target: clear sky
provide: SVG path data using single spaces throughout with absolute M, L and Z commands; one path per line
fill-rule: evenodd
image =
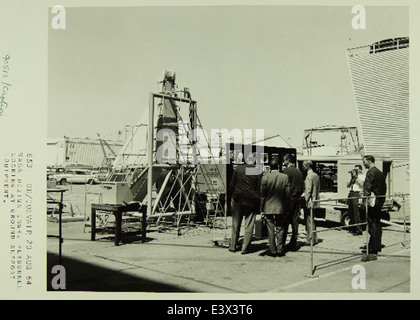
M 198 111 L 205 129 L 265 129 L 265 135 L 281 134 L 285 138 L 290 137 L 294 147 L 301 144 L 304 129 L 326 125 L 359 126 L 345 50 L 389 38 L 409 36 L 408 11 L 407 7 L 366 7 L 366 30 L 352 30 L 352 7 L 306 6 L 228 6 L 224 7 L 151 7 L 119 8 L 66 8 L 66 30 L 49 30 L 49 125 L 48 136 L 96 137 L 96 132 L 107 138 L 115 138 L 124 125 L 137 123 L 148 108 L 149 92 L 158 90 L 164 69 L 176 71 L 178 86 L 189 87 L 193 98 L 198 101 Z

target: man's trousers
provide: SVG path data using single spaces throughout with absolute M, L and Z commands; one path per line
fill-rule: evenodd
M 358 198 L 356 199 L 349 199 L 348 202 L 349 213 L 350 223 L 351 225 L 356 224 L 360 224 L 361 222 L 360 214 L 358 204 L 359 206 L 359 202 L 360 192 L 350 191 L 348 197 L 351 198 Z M 362 226 L 357 226 L 351 228 L 353 232 L 358 232 L 362 233 Z
M 369 253 L 373 254 L 377 254 L 381 251 L 382 239 L 382 228 L 380 220 L 381 216 L 381 210 L 382 204 L 372 207 L 368 207 L 368 229 L 370 237 L 369 244 Z
M 271 254 L 275 254 L 284 252 L 284 249 L 287 236 L 288 221 L 288 217 L 284 214 L 266 214 L 269 244 L 269 250 Z
M 248 252 L 251 241 L 253 236 L 255 221 L 258 210 L 258 204 L 254 201 L 247 199 L 241 199 L 237 202 L 232 199 L 232 234 L 230 246 L 230 251 L 236 251 L 236 249 L 238 242 L 242 220 L 244 220 L 244 235 L 242 247 L 242 252 L 244 253 Z
M 311 240 L 311 233 L 314 231 L 316 231 L 316 227 L 314 219 L 311 219 L 311 209 L 309 208 L 305 208 L 304 211 L 304 216 L 306 228 L 306 235 L 307 243 L 310 244 Z M 317 234 L 315 233 L 313 233 L 313 244 L 316 244 L 317 242 Z
M 289 224 L 291 225 L 292 233 L 290 241 L 290 243 L 293 247 L 297 245 L 298 233 L 299 226 L 300 206 L 300 199 L 298 198 L 291 198 L 289 204 L 289 213 L 288 211 Z M 287 228 L 286 231 L 287 233 Z

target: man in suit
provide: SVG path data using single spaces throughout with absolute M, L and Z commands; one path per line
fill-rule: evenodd
M 289 195 L 289 184 L 287 175 L 279 172 L 279 165 L 278 161 L 272 161 L 270 164 L 270 173 L 269 173 L 262 177 L 261 188 L 261 211 L 266 216 L 269 242 L 269 251 L 268 255 L 273 257 L 286 255 L 284 250 L 287 234 L 288 221 L 286 208 Z
M 374 198 L 368 199 L 368 229 L 370 237 L 368 248 L 369 254 L 365 255 L 362 259 L 364 262 L 377 260 L 377 255 L 381 250 L 382 229 L 380 220 L 382 207 L 385 201 L 385 197 L 377 197 L 386 195 L 387 188 L 384 175 L 375 165 L 375 158 L 370 155 L 363 156 L 363 164 L 367 170 L 368 169 L 363 187 L 363 194 L 365 197 L 374 195 Z
M 314 221 L 311 217 L 311 208 L 315 209 L 320 207 L 320 202 L 312 202 L 320 199 L 319 195 L 320 189 L 320 180 L 318 175 L 313 170 L 313 163 L 309 160 L 305 160 L 303 163 L 303 169 L 307 173 L 304 184 L 305 188 L 304 193 L 305 203 L 306 207 L 304 211 L 304 217 L 306 225 L 306 236 L 307 238 L 306 245 L 311 245 L 311 232 L 316 230 L 316 226 Z M 314 245 L 318 243 L 317 235 L 315 232 L 313 235 L 313 243 Z
M 241 254 L 245 254 L 249 253 L 249 247 L 252 239 L 255 223 L 255 219 L 260 207 L 260 194 L 262 170 L 260 174 L 254 174 L 255 172 L 256 166 L 247 159 L 247 164 L 241 164 L 237 166 L 233 173 L 231 182 L 229 188 L 229 192 L 232 196 L 231 207 L 232 205 L 232 236 L 229 251 L 236 252 L 242 221 L 244 219 L 245 228 Z
M 283 163 L 286 167 L 282 172 L 288 176 L 288 178 L 290 193 L 288 208 L 288 225 L 290 224 L 292 228 L 292 233 L 290 241 L 288 245 L 288 249 L 292 251 L 297 251 L 298 249 L 297 243 L 298 231 L 298 222 L 300 211 L 300 200 L 303 190 L 303 177 L 301 171 L 297 169 L 294 165 L 296 162 L 295 157 L 291 154 L 286 154 L 283 159 Z

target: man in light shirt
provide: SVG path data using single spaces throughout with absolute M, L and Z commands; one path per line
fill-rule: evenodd
M 319 175 L 313 171 L 313 162 L 309 160 L 304 160 L 302 167 L 307 172 L 304 184 L 305 188 L 304 193 L 306 208 L 304 208 L 304 217 L 306 225 L 306 234 L 307 240 L 305 245 L 311 245 L 311 236 L 313 233 L 313 245 L 319 244 L 318 238 L 316 232 L 314 233 L 312 232 L 316 231 L 316 226 L 314 220 L 315 219 L 311 219 L 311 208 L 315 209 L 320 208 L 320 202 L 313 202 L 320 199 L 320 182 Z
M 366 177 L 363 173 L 361 165 L 356 165 L 354 169 L 350 171 L 351 177 L 350 181 L 348 182 L 347 187 L 351 189 L 348 195 L 348 198 L 353 198 L 348 200 L 349 215 L 350 219 L 350 224 L 360 224 L 361 222 L 359 209 L 358 207 L 360 195 L 362 193 L 365 180 Z M 363 234 L 362 227 L 359 225 L 349 230 L 355 236 L 359 236 Z

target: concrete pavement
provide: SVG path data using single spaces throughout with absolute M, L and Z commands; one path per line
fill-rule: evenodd
M 224 237 L 225 231 L 201 226 L 182 230 L 183 234 L 179 236 L 174 230 L 162 233 L 154 229 L 149 230 L 147 243 L 143 243 L 138 239 L 118 247 L 114 246 L 112 238 L 106 237 L 94 242 L 89 241 L 90 232 L 83 233 L 83 221 L 64 224 L 63 232 L 65 240 L 63 247 L 64 258 L 63 263 L 67 270 L 68 290 L 89 291 L 183 292 L 234 293 L 293 292 L 355 292 L 351 285 L 354 275 L 351 268 L 356 265 L 363 265 L 366 269 L 366 292 L 409 292 L 410 284 L 410 249 L 402 245 L 403 234 L 394 228 L 385 228 L 383 236 L 385 248 L 377 261 L 362 264 L 359 247 L 363 244 L 365 237 L 355 237 L 344 231 L 332 231 L 321 233 L 322 242 L 314 248 L 315 275 L 319 278 L 311 279 L 306 277 L 310 274 L 310 247 L 302 247 L 298 252 L 288 252 L 285 257 L 275 258 L 259 255 L 267 249 L 267 240 L 253 241 L 250 254 L 231 253 L 225 248 L 213 246 L 212 238 Z M 57 263 L 58 242 L 54 239 L 48 239 L 48 262 L 50 267 Z M 56 223 L 48 223 L 49 233 L 53 233 L 58 228 Z

